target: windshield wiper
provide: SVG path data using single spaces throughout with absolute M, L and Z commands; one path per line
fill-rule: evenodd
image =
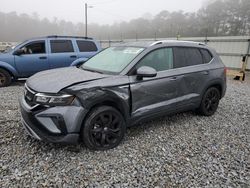
M 84 70 L 97 73 L 103 74 L 103 72 L 91 69 L 83 68 L 82 66 L 80 67 L 83 71 Z

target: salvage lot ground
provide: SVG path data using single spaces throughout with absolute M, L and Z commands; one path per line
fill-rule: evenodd
M 126 137 L 122 144 L 115 149 L 103 152 L 94 152 L 87 149 L 82 144 L 77 147 L 48 144 L 34 140 L 26 135 L 20 123 L 20 116 L 18 110 L 18 98 L 22 93 L 22 81 L 7 88 L 0 88 L 0 187 L 34 186 L 47 187 L 52 185 L 65 186 L 81 185 L 93 187 L 97 186 L 132 187 L 138 186 L 145 187 L 153 186 L 166 187 L 172 186 L 185 187 L 200 187 L 204 186 L 211 187 L 250 187 L 250 81 L 242 83 L 238 81 L 229 80 L 227 93 L 221 102 L 217 113 L 211 117 L 198 116 L 192 112 L 181 113 L 173 116 L 161 118 L 129 129 Z

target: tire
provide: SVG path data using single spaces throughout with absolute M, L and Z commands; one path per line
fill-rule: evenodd
M 5 70 L 0 68 L 0 87 L 5 87 L 10 85 L 11 83 L 12 78 L 10 74 Z
M 216 87 L 212 87 L 208 89 L 207 90 L 204 94 L 200 105 L 200 106 L 197 111 L 200 114 L 205 116 L 209 116 L 213 115 L 216 111 L 218 107 L 220 99 L 220 92 Z
M 111 149 L 115 147 L 120 144 L 120 143 L 124 137 L 126 130 L 126 125 L 123 117 L 119 111 L 112 107 L 106 106 L 101 106 L 92 110 L 88 116 L 87 117 L 82 128 L 81 133 L 81 137 L 83 141 L 88 148 L 92 150 L 106 150 Z

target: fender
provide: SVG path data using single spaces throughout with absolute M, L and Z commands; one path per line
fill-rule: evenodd
M 128 121 L 130 117 L 130 95 L 129 88 L 127 87 L 106 88 L 100 88 L 96 87 L 96 88 L 87 89 L 80 92 L 75 93 L 69 90 L 68 93 L 75 94 L 81 102 L 84 107 L 88 112 L 94 107 L 100 105 L 109 105 L 114 106 L 119 110 L 120 110 L 123 115 L 125 119 L 125 121 Z
M 207 84 L 207 86 L 203 89 L 202 93 L 202 97 L 203 96 L 207 89 L 212 86 L 215 85 L 219 85 L 221 88 L 221 93 L 222 91 L 221 95 L 222 94 L 221 98 L 224 97 L 226 88 L 226 86 L 222 79 L 212 79 L 214 80 L 210 80 Z
M 14 67 L 7 63 L 2 61 L 0 61 L 0 68 L 6 69 L 8 71 L 15 77 L 18 77 L 18 73 L 16 69 Z
M 89 58 L 78 58 L 80 59 L 76 59 L 76 60 L 72 62 L 70 66 L 76 66 L 81 64 L 87 61 Z

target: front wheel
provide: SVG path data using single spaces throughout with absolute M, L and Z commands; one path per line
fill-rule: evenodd
M 202 115 L 209 116 L 213 115 L 216 111 L 218 107 L 220 99 L 220 94 L 219 90 L 215 87 L 212 87 L 208 89 L 203 96 L 199 109 L 198 108 L 198 113 L 200 113 Z
M 9 85 L 10 85 L 11 81 L 11 75 L 5 70 L 0 68 L 0 87 L 5 87 Z
M 89 149 L 98 150 L 106 150 L 111 149 L 115 147 L 120 143 L 124 136 L 126 129 L 126 125 L 123 117 L 119 111 L 112 107 L 106 106 L 100 106 L 102 107 L 98 107 L 91 111 L 86 120 L 83 126 L 81 133 L 82 140 L 83 140 L 85 144 Z

